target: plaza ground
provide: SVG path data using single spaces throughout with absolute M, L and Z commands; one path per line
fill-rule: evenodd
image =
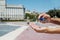
M 38 33 L 35 31 L 31 27 L 29 27 L 29 25 L 27 25 L 27 22 L 7 22 L 7 24 L 10 24 L 10 25 L 19 25 L 22 26 L 22 29 L 18 29 L 16 30 L 17 31 L 11 34 L 16 34 L 14 36 L 12 35 L 12 38 L 11 35 L 10 36 L 12 39 L 14 37 L 16 38 L 14 40 L 60 40 L 60 34 L 50 34 L 50 33 Z M 12 40 L 7 38 L 7 40 Z M 17 36 L 17 35 L 19 35 Z M 22 29 L 23 29 L 23 30 Z M 22 31 L 21 30 L 22 30 Z M 16 37 L 15 36 L 16 36 Z

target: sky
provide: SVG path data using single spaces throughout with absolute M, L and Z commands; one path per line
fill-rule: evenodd
M 12 4 L 17 5 L 21 4 L 24 5 L 25 8 L 31 11 L 35 10 L 39 12 L 46 12 L 51 9 L 58 8 L 60 8 L 60 0 L 7 0 L 7 4 Z

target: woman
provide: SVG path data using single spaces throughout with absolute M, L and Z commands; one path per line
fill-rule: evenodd
M 57 27 L 53 28 L 52 26 L 52 28 L 48 27 L 41 27 L 37 25 L 36 25 L 33 23 L 29 23 L 29 24 L 36 32 L 40 32 L 51 33 L 60 33 L 60 27 Z M 45 14 L 40 14 L 38 18 L 38 19 L 41 18 L 41 17 L 47 19 L 45 21 L 47 20 L 48 22 L 53 23 L 59 25 L 60 25 L 60 19 L 52 18 L 51 19 L 50 15 L 43 13 Z M 43 22 L 42 22 L 40 19 L 40 22 L 45 23 L 47 22 Z

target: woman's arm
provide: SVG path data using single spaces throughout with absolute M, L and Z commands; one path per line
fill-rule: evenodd
M 59 24 L 60 26 L 60 18 L 51 18 L 51 21 L 50 22 L 55 24 Z

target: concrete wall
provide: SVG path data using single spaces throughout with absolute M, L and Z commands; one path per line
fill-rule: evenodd
M 8 5 L 4 2 L 6 2 L 6 0 L 0 0 L 0 18 L 3 18 L 5 21 L 5 19 L 9 20 L 7 19 L 14 20 L 23 20 L 24 18 L 25 13 L 24 6 L 22 5 Z
M 5 18 L 8 17 L 6 18 L 10 18 L 10 20 L 23 20 L 24 18 L 24 13 L 25 15 L 24 11 L 24 8 L 12 7 L 6 7 Z
M 2 18 L 5 10 L 5 0 L 0 0 L 0 18 Z

